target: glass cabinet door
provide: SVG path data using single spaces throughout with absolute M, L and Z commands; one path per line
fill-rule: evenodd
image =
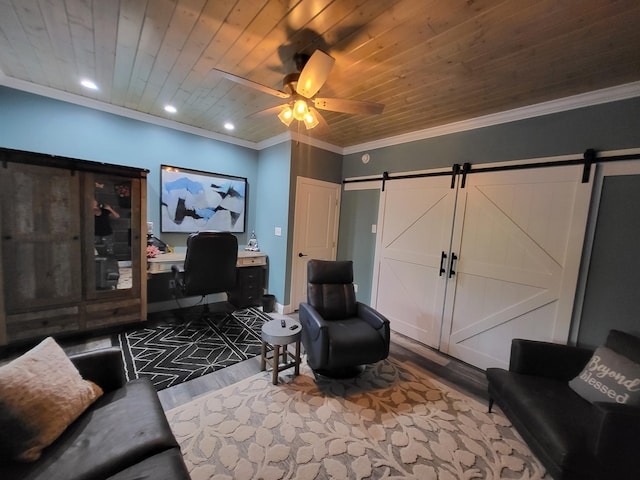
M 139 202 L 134 201 L 140 194 L 140 179 L 88 173 L 85 188 L 85 214 L 87 218 L 85 240 L 87 247 L 87 258 L 92 258 L 87 264 L 87 281 L 90 285 L 88 291 L 98 297 L 114 291 L 137 291 L 140 283 L 140 215 Z

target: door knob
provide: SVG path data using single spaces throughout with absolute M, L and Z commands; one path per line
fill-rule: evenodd
M 307 255 L 300 252 L 298 253 L 298 257 L 306 257 Z

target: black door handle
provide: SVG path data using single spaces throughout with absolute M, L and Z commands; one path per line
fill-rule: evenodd
M 450 278 L 457 273 L 454 270 L 454 263 L 458 258 L 452 251 L 451 256 L 449 270 L 449 278 Z
M 298 257 L 306 257 L 307 255 L 300 252 L 298 253 Z
M 439 276 L 441 276 L 445 273 L 444 262 L 446 260 L 447 256 L 445 252 L 443 250 L 441 253 L 440 267 L 439 270 Z

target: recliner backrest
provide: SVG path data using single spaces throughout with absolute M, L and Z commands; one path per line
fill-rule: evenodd
M 339 320 L 354 317 L 357 312 L 355 293 L 353 282 L 353 261 L 330 261 L 313 259 L 308 262 L 307 269 L 307 299 L 309 304 L 314 307 L 325 320 Z
M 184 264 L 184 295 L 204 295 L 229 291 L 233 289 L 236 283 L 236 269 L 238 250 L 237 238 L 229 232 L 217 232 L 205 231 L 192 234 L 187 238 L 187 251 Z

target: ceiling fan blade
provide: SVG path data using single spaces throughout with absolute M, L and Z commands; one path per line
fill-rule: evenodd
M 324 132 L 328 131 L 329 127 L 328 124 L 322 115 L 317 110 L 312 107 L 309 107 L 309 110 L 313 111 L 317 118 L 319 122 L 317 127 L 316 127 L 319 132 Z
M 334 58 L 317 49 L 311 56 L 300 73 L 296 88 L 297 93 L 307 98 L 313 97 L 319 90 L 326 81 L 331 70 L 335 62 Z
M 286 105 L 287 104 L 282 104 L 276 106 L 265 109 L 254 113 L 246 117 L 247 118 L 260 118 L 271 115 L 275 115 L 279 113 Z
M 235 75 L 221 70 L 213 69 L 211 71 L 214 75 L 218 75 L 226 79 L 247 87 L 252 88 L 265 93 L 281 98 L 289 98 L 290 94 L 261 84 Z
M 377 103 L 355 100 L 340 99 L 334 98 L 316 98 L 314 101 L 316 108 L 324 110 L 353 114 L 381 114 L 385 105 Z

